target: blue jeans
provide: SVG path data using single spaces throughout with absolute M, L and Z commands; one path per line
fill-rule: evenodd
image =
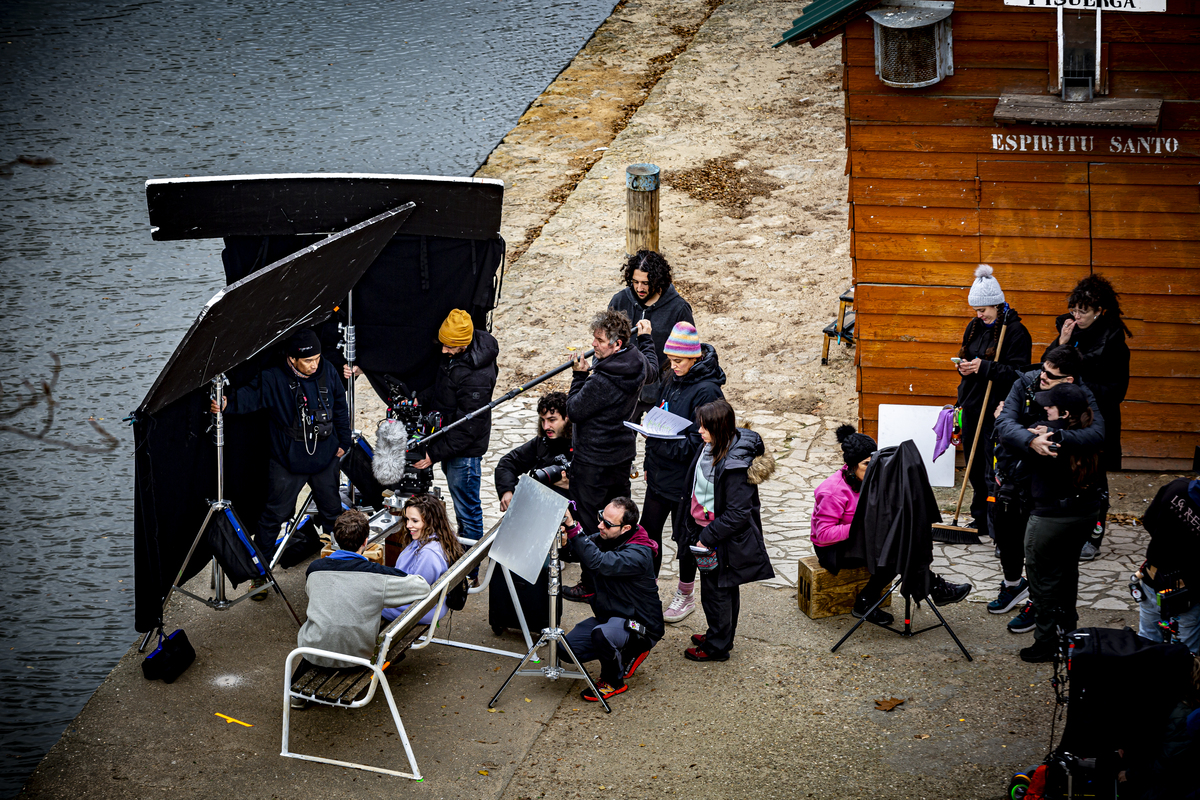
M 1143 638 L 1156 642 L 1163 642 L 1162 633 L 1157 624 L 1162 619 L 1155 598 L 1155 591 L 1143 582 L 1141 584 L 1143 597 L 1139 604 L 1139 627 L 1138 634 Z M 1194 655 L 1200 651 L 1200 603 L 1178 617 L 1178 630 L 1180 639 Z
M 454 510 L 459 536 L 476 541 L 483 537 L 483 520 L 480 496 L 481 480 L 481 457 L 457 457 L 443 461 L 442 466 L 453 502 Z

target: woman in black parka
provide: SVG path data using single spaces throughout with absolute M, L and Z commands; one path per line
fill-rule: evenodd
M 690 470 L 692 489 L 689 496 L 681 501 L 674 516 L 675 536 L 681 547 L 695 544 L 715 553 L 717 565 L 712 569 L 701 569 L 701 603 L 708 625 L 706 632 L 692 636 L 694 647 L 685 649 L 685 658 L 696 661 L 727 661 L 735 636 L 740 607 L 739 585 L 775 577 L 765 546 L 757 485 L 770 477 L 775 465 L 760 436 L 749 429 L 736 427 L 734 411 L 727 401 L 720 399 L 697 408 L 696 417 L 705 446 L 695 456 Z
M 956 405 L 962 409 L 963 457 L 968 458 L 978 425 L 980 439 L 968 478 L 972 487 L 971 515 L 975 521 L 971 525 L 982 533 L 987 531 L 987 498 L 989 494 L 986 445 L 992 438 L 995 408 L 1007 395 L 1015 378 L 1031 363 L 1032 339 L 1016 311 L 1008 305 L 990 266 L 979 265 L 967 301 L 977 314 L 966 327 L 958 357 L 962 360 L 956 365 L 961 377 Z M 984 398 L 989 380 L 993 383 L 987 406 L 984 409 Z M 997 359 L 1001 327 L 1005 328 L 1004 340 Z
M 1102 459 L 1105 471 L 1120 470 L 1122 461 L 1120 408 L 1128 389 L 1130 374 L 1130 351 L 1125 339 L 1132 336 L 1122 319 L 1118 296 L 1110 282 L 1100 275 L 1092 275 L 1079 281 L 1067 300 L 1069 311 L 1055 319 L 1059 336 L 1049 347 L 1064 345 L 1076 348 L 1083 361 L 1080 377 L 1093 394 L 1105 425 L 1106 437 Z

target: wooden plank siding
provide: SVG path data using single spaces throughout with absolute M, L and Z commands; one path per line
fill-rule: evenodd
M 863 16 L 845 25 L 842 49 L 847 135 L 852 264 L 856 291 L 856 360 L 860 429 L 876 436 L 879 403 L 952 404 L 960 380 L 951 362 L 972 313 L 966 298 L 977 264 L 989 263 L 1033 337 L 1035 363 L 1056 336 L 1054 322 L 1076 281 L 1094 272 L 1106 276 L 1118 290 L 1131 337 L 1131 383 L 1123 411 L 1123 453 L 1129 464 L 1184 468 L 1200 435 L 1200 0 L 1167 0 L 1167 14 L 1104 12 L 1101 34 L 1109 97 L 1148 97 L 1164 99 L 1158 130 L 1112 127 L 999 125 L 993 116 L 999 97 L 1007 93 L 1048 95 L 1057 61 L 1055 12 L 1003 6 L 1002 0 L 957 0 L 952 18 L 954 74 L 931 86 L 914 89 L 885 86 L 875 74 L 873 25 Z

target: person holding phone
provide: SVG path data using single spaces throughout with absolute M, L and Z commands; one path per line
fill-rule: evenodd
M 962 443 L 965 454 L 969 454 L 977 435 L 981 444 L 966 478 L 972 486 L 971 527 L 982 532 L 987 531 L 988 470 L 990 459 L 983 456 L 982 444 L 991 440 L 996 406 L 1006 395 L 1017 376 L 1031 361 L 1032 339 L 1016 310 L 1006 303 L 1004 294 L 989 265 L 981 264 L 975 272 L 976 277 L 968 294 L 968 302 L 976 314 L 965 330 L 956 365 L 960 378 L 956 405 L 962 409 Z M 986 410 L 984 400 L 989 381 L 993 384 Z M 1002 349 L 999 340 L 1002 327 L 1006 331 Z
M 735 636 L 740 608 L 740 584 L 773 578 L 775 574 L 764 544 L 758 486 L 774 472 L 775 462 L 757 432 L 736 426 L 734 409 L 722 398 L 699 407 L 695 413 L 703 445 L 691 462 L 691 495 L 681 500 L 673 519 L 676 540 L 682 546 L 690 544 L 700 570 L 701 602 L 708 626 L 705 633 L 692 636 L 693 646 L 684 651 L 686 659 L 703 662 L 728 660 Z

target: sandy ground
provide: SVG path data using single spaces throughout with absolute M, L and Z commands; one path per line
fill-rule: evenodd
M 861 630 L 835 655 L 828 650 L 851 625 L 848 616 L 810 621 L 796 607 L 794 557 L 802 546 L 812 484 L 837 463 L 832 428 L 856 417 L 852 352 L 836 347 L 829 367 L 819 366 L 820 330 L 835 313 L 837 296 L 850 284 L 838 47 L 769 49 L 804 2 L 627 0 L 526 114 L 479 172 L 506 181 L 504 232 L 511 256 L 495 327 L 501 345 L 502 389 L 568 360 L 568 347 L 588 340 L 585 320 L 617 291 L 624 252 L 624 168 L 649 161 L 663 168 L 661 248 L 675 267 L 677 287 L 694 307 L 702 338 L 718 347 L 734 406 L 758 422 L 782 466 L 767 492 L 780 580 L 745 588 L 736 649 L 727 664 L 697 665 L 680 657 L 690 635 L 704 630 L 700 612 L 672 628 L 608 715 L 578 699 L 579 684 L 520 678 L 492 713 L 485 706 L 516 661 L 502 656 L 435 646 L 411 655 L 388 672 L 426 780 L 420 783 L 279 758 L 282 665 L 296 631 L 277 597 L 219 614 L 175 599 L 167 619 L 187 629 L 200 654 L 197 663 L 172 687 L 142 680 L 139 654 L 129 652 L 31 778 L 26 797 L 294 797 L 567 798 L 646 797 L 989 798 L 1002 796 L 1009 775 L 1042 759 L 1050 740 L 1050 667 L 1020 663 L 1014 651 L 1029 638 L 1012 636 L 977 602 L 958 603 L 945 614 L 975 659 L 968 663 L 942 629 L 909 640 L 875 629 Z M 295 719 L 296 748 L 397 766 L 403 761 L 385 704 L 379 699 L 360 712 L 310 709 Z M 1139 545 L 1135 528 L 1125 535 L 1119 557 L 1087 568 L 1096 589 L 1081 612 L 1081 625 L 1122 626 L 1137 618 L 1116 590 Z M 491 633 L 485 603 L 475 600 L 453 618 L 455 639 L 523 651 L 519 635 Z M 987 547 L 938 549 L 937 569 L 973 579 L 981 591 L 995 578 Z M 532 428 L 531 398 L 522 398 L 500 416 L 493 450 L 510 444 Z M 1162 477 L 1135 475 L 1121 483 L 1131 512 L 1143 507 Z M 285 572 L 283 586 L 303 615 L 303 570 Z M 382 409 L 363 401 L 358 426 L 371 434 Z M 581 619 L 586 608 L 568 603 L 564 628 Z M 875 710 L 876 699 L 904 699 L 891 713 Z M 498 513 L 485 479 L 486 515 Z M 674 590 L 668 578 L 659 585 L 664 602 Z M 218 712 L 254 726 L 225 723 Z M 189 587 L 204 594 L 203 577 Z

